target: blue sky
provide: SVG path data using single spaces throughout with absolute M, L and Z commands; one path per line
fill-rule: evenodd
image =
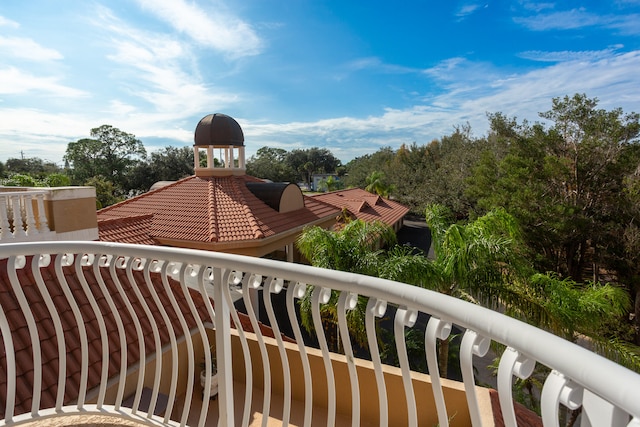
M 23 155 L 61 163 L 68 142 L 88 137 L 91 129 L 106 123 L 137 136 L 150 152 L 166 146 L 192 146 L 194 126 L 206 114 L 221 112 L 233 116 L 243 127 L 248 157 L 264 145 L 290 150 L 315 146 L 328 148 L 343 162 L 386 146 L 397 148 L 403 143 L 426 144 L 469 122 L 475 137 L 487 134 L 486 112 L 500 112 L 519 119 L 538 120 L 538 112 L 550 109 L 552 97 L 585 93 L 600 100 L 600 108 L 640 112 L 640 0 L 584 1 L 398 1 L 245 0 L 241 1 L 195 0 L 1 0 L 0 5 L 0 161 Z

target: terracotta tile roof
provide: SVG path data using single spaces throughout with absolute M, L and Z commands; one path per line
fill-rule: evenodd
M 16 359 L 17 386 L 15 415 L 31 411 L 34 370 L 31 341 L 28 327 L 10 283 L 7 272 L 7 258 L 0 261 L 0 302 L 11 330 Z M 43 380 L 40 408 L 55 407 L 58 376 L 58 348 L 55 330 L 48 310 L 35 282 L 31 269 L 32 257 L 27 257 L 26 267 L 16 270 L 19 281 L 31 308 L 39 333 L 43 366 Z M 81 352 L 78 327 L 70 305 L 63 292 L 55 271 L 53 259 L 49 266 L 41 268 L 42 277 L 60 315 L 64 333 L 67 358 L 67 380 L 65 390 L 65 404 L 78 398 L 80 380 Z M 76 275 L 74 266 L 63 267 L 63 273 L 71 291 L 81 311 L 88 338 L 88 391 L 100 384 L 102 353 L 99 325 L 88 299 Z M 108 377 L 112 378 L 120 373 L 120 366 L 115 361 L 120 359 L 121 348 L 115 318 L 109 307 L 91 268 L 85 266 L 83 273 L 100 307 L 109 337 L 109 350 L 112 362 L 109 366 Z M 170 343 L 169 328 L 173 328 L 179 336 L 182 330 L 176 313 L 172 310 L 170 301 L 158 273 L 150 273 L 153 285 L 170 318 L 171 325 L 165 324 L 157 306 L 149 304 L 154 319 L 159 326 L 158 330 L 162 346 Z M 133 305 L 143 331 L 147 356 L 156 352 L 151 323 L 134 293 L 125 269 L 117 269 L 118 278 Z M 137 336 L 134 323 L 121 298 L 116 296 L 114 300 L 123 322 L 127 341 L 126 349 L 128 366 L 135 366 L 140 358 Z M 6 402 L 7 384 L 6 356 L 3 345 L 0 349 L 0 402 Z M 182 312 L 189 313 L 188 303 L 178 283 L 169 278 L 170 286 Z M 195 291 L 190 291 L 200 317 L 205 322 L 210 321 L 201 295 Z M 119 295 L 117 288 L 106 267 L 101 267 L 101 274 L 111 295 Z M 248 317 L 238 312 L 243 329 L 249 332 L 254 332 Z M 259 322 L 260 329 L 264 336 L 275 337 L 272 329 Z M 136 285 L 146 300 L 153 300 L 150 292 L 146 286 Z M 136 284 L 145 283 L 142 271 L 132 271 Z M 193 329 L 196 324 L 192 314 L 184 315 L 189 329 Z M 5 405 L 0 405 L 0 419 L 4 418 Z M 285 341 L 296 342 L 287 337 L 282 336 Z
M 383 198 L 359 188 L 351 188 L 353 189 L 342 190 L 314 195 L 311 197 L 341 209 L 345 209 L 354 217 L 369 222 L 377 220 L 381 221 L 391 226 L 401 219 L 408 213 L 410 209 L 397 202 Z
M 100 221 L 99 232 L 99 240 L 116 242 L 121 241 L 129 243 L 152 245 L 158 245 L 159 243 L 149 235 L 148 230 L 152 223 L 153 214 L 142 215 L 123 218 L 113 218 Z
M 262 182 L 261 180 L 248 176 L 210 177 L 206 178 L 193 176 L 98 211 L 98 224 L 101 240 L 134 243 L 157 244 L 158 240 L 166 239 L 213 243 L 248 241 L 267 238 L 286 231 L 300 227 L 323 218 L 333 217 L 339 212 L 336 207 L 315 199 L 304 196 L 305 207 L 294 211 L 283 213 L 276 211 L 254 195 L 246 186 L 246 182 Z

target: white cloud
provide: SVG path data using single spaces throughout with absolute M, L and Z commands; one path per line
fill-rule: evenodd
M 466 4 L 461 6 L 455 14 L 457 18 L 463 19 L 477 11 L 482 6 L 479 4 Z
M 533 121 L 539 120 L 538 112 L 550 110 L 552 98 L 584 92 L 591 98 L 598 97 L 601 108 L 610 109 L 620 107 L 627 112 L 633 111 L 640 104 L 640 85 L 629 85 L 629 81 L 638 81 L 637 71 L 640 67 L 640 51 L 622 54 L 615 54 L 595 60 L 569 61 L 521 74 L 499 75 L 495 72 L 481 84 L 451 84 L 439 95 L 425 98 L 425 103 L 404 109 L 387 108 L 381 115 L 363 118 L 349 117 L 332 118 L 311 122 L 297 122 L 277 124 L 262 124 L 239 121 L 245 132 L 245 141 L 249 155 L 262 146 L 268 145 L 289 150 L 302 146 L 321 146 L 327 148 L 344 161 L 373 151 L 384 146 L 398 147 L 403 143 L 425 144 L 452 132 L 456 126 L 469 123 L 475 135 L 485 134 L 488 129 L 487 112 L 501 112 L 508 116 Z M 473 63 L 455 58 L 441 66 L 451 74 L 449 80 L 453 82 L 458 80 L 458 72 L 466 73 L 473 68 Z M 462 62 L 466 67 L 459 67 Z
M 622 48 L 622 45 L 615 45 L 608 49 L 593 51 L 526 51 L 518 54 L 519 57 L 535 61 L 546 62 L 555 62 L 580 61 L 592 61 L 604 58 L 609 57 L 617 50 Z
M 549 9 L 553 9 L 555 8 L 555 4 L 553 3 L 522 1 L 521 4 L 526 10 L 531 10 L 535 12 L 539 12 L 542 10 Z
M 58 83 L 59 78 L 53 77 L 42 77 L 33 75 L 22 71 L 14 67 L 0 68 L 0 94 L 22 94 L 35 91 L 40 91 L 53 96 L 74 98 L 87 96 L 86 92 Z
M 244 21 L 225 10 L 223 5 L 216 3 L 212 5 L 205 10 L 192 3 L 188 3 L 183 0 L 137 0 L 141 6 L 200 44 L 222 52 L 231 57 L 239 57 L 258 54 L 263 47 L 263 43 L 250 24 Z
M 571 30 L 589 27 L 601 27 L 616 30 L 625 35 L 636 35 L 640 34 L 640 14 L 610 14 L 600 15 L 589 12 L 584 8 L 576 8 L 570 10 L 550 12 L 551 13 L 537 13 L 531 16 L 518 16 L 513 18 L 514 22 L 527 28 L 534 31 L 565 30 Z
M 36 61 L 45 61 L 62 59 L 63 57 L 59 52 L 54 49 L 47 48 L 42 46 L 30 39 L 18 37 L 8 37 L 0 36 L 0 53 L 6 57 L 8 56 Z
M 169 116 L 176 120 L 206 111 L 216 106 L 221 107 L 237 102 L 239 96 L 222 90 L 214 91 L 209 85 L 203 82 L 196 65 L 197 61 L 189 45 L 162 34 L 141 31 L 127 25 L 114 16 L 104 8 L 100 13 L 101 19 L 95 23 L 108 30 L 110 39 L 109 46 L 114 52 L 106 57 L 119 65 L 112 73 L 111 80 L 133 98 L 128 101 L 127 114 L 133 114 L 139 110 L 162 116 Z M 118 100 L 110 105 L 117 105 Z M 135 98 L 143 103 L 135 102 Z
M 88 117 L 48 112 L 38 109 L 16 108 L 0 109 L 0 116 L 4 118 L 0 122 L 0 143 L 3 158 L 18 158 L 22 150 L 27 157 L 37 157 L 61 164 L 68 142 L 89 136 L 89 131 L 87 127 Z
M 537 14 L 533 16 L 523 17 L 514 17 L 513 21 L 531 30 L 537 31 L 556 30 L 564 30 L 581 28 L 591 26 L 603 25 L 603 17 L 588 12 L 583 8 L 579 8 L 566 11 L 561 11 L 544 14 Z
M 14 28 L 19 28 L 19 24 L 16 22 L 4 17 L 0 15 L 0 27 L 4 26 Z

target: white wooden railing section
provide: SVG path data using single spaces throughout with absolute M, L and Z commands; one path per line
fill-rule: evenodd
M 541 396 L 542 418 L 545 426 L 557 426 L 561 407 L 582 408 L 582 426 L 640 426 L 640 376 L 567 341 L 493 311 L 417 287 L 369 277 L 268 260 L 200 251 L 90 242 L 51 242 L 0 245 L 0 259 L 6 259 L 0 278 L 9 284 L 0 294 L 1 348 L 5 355 L 6 383 L 0 382 L 4 417 L 0 425 L 16 425 L 29 421 L 78 414 L 101 414 L 133 420 L 149 425 L 186 425 L 191 408 L 189 403 L 201 398 L 194 392 L 200 357 L 193 343 L 199 340 L 216 348 L 219 385 L 219 425 L 230 426 L 249 424 L 253 384 L 251 374 L 246 375 L 246 395 L 241 417 L 235 416 L 233 392 L 232 361 L 230 322 L 242 323 L 232 305 L 231 289 L 241 287 L 261 352 L 267 349 L 251 304 L 250 289 L 264 289 L 266 310 L 274 330 L 280 356 L 276 362 L 263 354 L 260 361 L 244 357 L 247 374 L 260 365 L 269 373 L 269 363 L 280 363 L 285 370 L 283 426 L 290 422 L 292 383 L 305 381 L 304 425 L 310 425 L 315 408 L 309 384 L 312 377 L 300 329 L 294 327 L 294 337 L 302 359 L 303 379 L 289 377 L 286 346 L 280 336 L 269 295 L 286 292 L 288 313 L 297 327 L 295 307 L 308 285 L 312 287 L 312 314 L 317 326 L 320 316 L 319 308 L 335 290 L 340 294 L 338 305 L 339 327 L 351 384 L 353 425 L 360 425 L 358 376 L 346 327 L 345 313 L 353 307 L 359 296 L 368 298 L 365 324 L 378 388 L 367 392 L 379 394 L 379 425 L 388 425 L 387 393 L 375 333 L 375 319 L 386 315 L 388 305 L 396 306 L 393 323 L 404 384 L 409 425 L 417 426 L 417 409 L 422 403 L 415 400 L 404 340 L 405 328 L 413 326 L 419 312 L 431 314 L 425 333 L 427 361 L 431 373 L 436 373 L 436 339 L 446 339 L 454 323 L 465 331 L 459 353 L 472 425 L 482 425 L 476 397 L 472 359 L 487 352 L 491 340 L 508 346 L 501 356 L 498 375 L 499 398 L 506 426 L 516 425 L 511 389 L 515 377 L 528 378 L 537 362 L 550 368 Z M 55 404 L 42 409 L 40 397 L 45 392 L 43 367 L 50 354 L 43 354 L 44 340 L 56 338 L 58 357 Z M 133 380 L 135 396 L 131 409 L 124 407 L 127 352 L 114 351 L 114 347 L 127 348 L 129 334 L 135 334 L 141 362 Z M 328 426 L 336 419 L 335 379 L 322 327 L 317 328 L 329 392 L 326 413 Z M 146 414 L 139 405 L 144 386 L 152 390 L 150 408 L 154 408 L 162 384 L 170 384 L 168 405 L 163 415 Z M 29 333 L 33 361 L 16 358 L 17 333 L 14 324 L 18 306 Z M 54 325 L 47 335 L 37 324 L 31 286 L 37 287 Z M 80 341 L 80 366 L 68 362 L 65 322 L 75 323 Z M 431 375 L 439 426 L 448 426 L 450 418 L 438 375 Z M 154 331 L 162 329 L 162 322 L 175 324 L 168 329 L 170 346 L 167 355 L 149 353 L 149 346 L 161 347 L 159 332 L 145 337 L 143 322 L 150 322 Z M 97 385 L 90 382 L 90 334 L 98 334 L 101 359 Z M 186 361 L 188 368 L 183 410 L 177 409 L 178 360 Z M 270 409 L 271 385 L 269 375 L 264 376 L 262 407 L 265 423 Z M 16 395 L 26 386 L 33 397 L 30 407 L 18 409 Z M 248 335 L 240 327 L 237 332 L 245 355 L 249 350 Z M 34 365 L 28 379 L 16 375 L 22 363 Z M 196 424 L 204 425 L 210 405 L 203 405 Z M 144 366 L 151 360 L 156 360 L 153 376 L 145 375 Z M 51 280 L 55 281 L 65 298 L 52 296 Z M 186 354 L 177 354 L 181 335 L 185 335 Z M 216 327 L 215 343 L 208 343 L 208 327 Z M 161 369 L 162 358 L 170 358 L 174 369 Z M 117 327 L 107 334 L 108 318 L 114 319 Z M 88 301 L 91 309 L 78 307 L 79 300 Z M 133 326 L 125 327 L 125 317 L 134 319 Z M 108 385 L 116 384 L 117 393 L 108 393 Z M 109 366 L 117 365 L 115 377 L 109 374 Z M 92 286 L 82 277 L 98 278 Z M 176 320 L 170 320 L 171 314 L 180 310 Z M 214 322 L 202 321 L 202 312 Z M 176 278 L 180 286 L 173 286 L 171 278 Z M 169 295 L 168 300 L 160 298 L 163 292 Z M 193 296 L 206 294 L 204 301 Z M 135 284 L 127 289 L 125 281 Z
M 0 191 L 0 243 L 28 241 L 36 241 L 47 240 L 53 234 L 49 228 L 44 206 L 44 197 L 47 191 L 30 189 L 23 191 Z

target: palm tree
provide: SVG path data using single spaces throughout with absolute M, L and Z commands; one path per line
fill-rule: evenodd
M 412 248 L 395 245 L 395 236 L 389 228 L 379 223 L 368 224 L 361 221 L 347 222 L 343 229 L 335 232 L 314 227 L 305 230 L 297 241 L 297 245 L 303 255 L 315 266 L 370 275 L 403 282 L 430 289 L 494 309 L 500 309 L 510 315 L 573 340 L 579 335 L 590 337 L 600 352 L 611 357 L 636 370 L 640 369 L 640 357 L 622 341 L 607 339 L 606 325 L 614 323 L 626 313 L 629 306 L 628 296 L 623 290 L 614 286 L 597 284 L 579 285 L 569 280 L 563 280 L 551 274 L 541 274 L 533 270 L 520 235 L 519 228 L 514 218 L 502 209 L 495 210 L 466 224 L 452 224 L 450 210 L 440 205 L 430 205 L 426 211 L 426 221 L 431 231 L 435 258 L 431 260 Z M 366 337 L 362 329 L 364 314 L 357 308 L 349 313 L 350 324 L 355 340 L 365 343 Z M 439 366 L 441 375 L 445 376 L 448 368 L 448 353 L 449 341 L 440 342 Z M 301 321 L 309 329 L 312 325 L 309 298 L 301 300 Z M 322 307 L 324 319 L 336 321 L 335 298 Z M 390 246 L 387 250 L 379 250 L 381 241 Z M 366 303 L 358 303 L 363 310 Z
M 317 226 L 306 228 L 296 241 L 296 245 L 303 256 L 313 265 L 319 267 L 376 276 L 379 262 L 379 257 L 382 252 L 381 246 L 396 244 L 396 235 L 391 228 L 382 222 L 365 222 L 361 220 L 354 220 L 345 222 L 343 227 L 335 231 L 327 230 Z M 365 298 L 359 298 L 357 307 L 346 315 L 349 328 L 357 342 L 361 344 L 366 343 L 366 333 L 364 329 L 364 323 L 366 304 Z M 301 299 L 300 304 L 301 323 L 309 331 L 313 331 L 313 322 L 311 314 L 311 287 L 308 287 L 306 295 Z M 330 323 L 337 324 L 337 293 L 333 292 L 329 302 L 321 306 L 321 312 L 323 319 Z
M 559 278 L 551 273 L 543 274 L 536 272 L 528 261 L 517 223 L 504 209 L 497 209 L 465 225 L 451 224 L 451 211 L 440 205 L 431 205 L 426 210 L 426 221 L 430 228 L 436 257 L 429 267 L 422 270 L 424 284 L 429 288 L 494 309 L 503 309 L 506 314 L 550 331 L 573 341 L 580 335 L 589 337 L 600 352 L 636 370 L 640 367 L 640 357 L 633 350 L 616 340 L 606 339 L 607 332 L 603 327 L 619 320 L 626 314 L 630 303 L 626 292 L 619 287 L 594 283 L 579 285 L 571 280 Z M 441 373 L 446 372 L 448 343 L 444 341 L 441 345 L 440 365 Z
M 374 171 L 368 176 L 367 176 L 365 181 L 366 185 L 365 190 L 369 192 L 377 194 L 383 197 L 388 197 L 390 193 L 394 190 L 394 186 L 387 184 L 385 174 L 379 171 Z

